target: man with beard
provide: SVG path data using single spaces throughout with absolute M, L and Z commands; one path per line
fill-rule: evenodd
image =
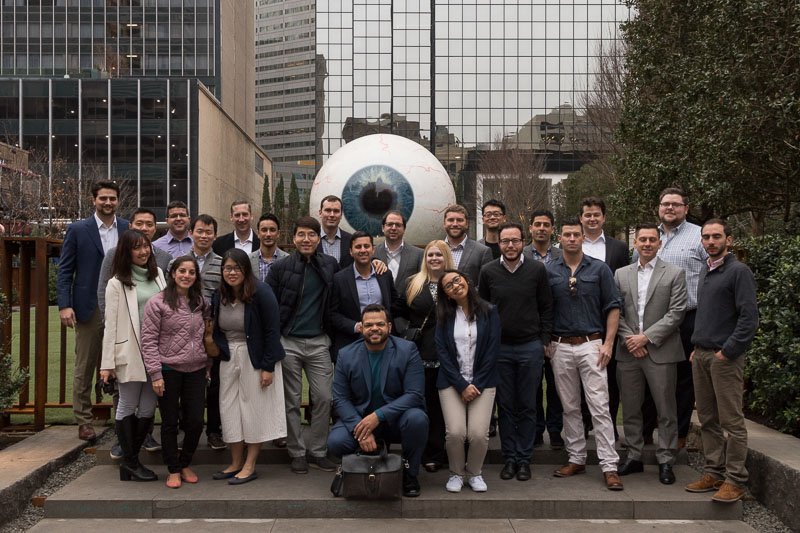
M 228 234 L 223 235 L 216 239 L 213 245 L 213 249 L 216 254 L 223 256 L 226 251 L 234 247 L 242 250 L 249 254 L 259 249 L 260 245 L 260 241 L 251 228 L 252 216 L 250 204 L 245 200 L 236 200 L 231 205 L 231 211 L 230 220 L 234 226 L 234 231 Z
M 375 247 L 374 257 L 385 263 L 391 272 L 395 286 L 400 294 L 404 290 L 407 279 L 420 271 L 424 251 L 413 245 L 405 243 L 404 238 L 406 227 L 406 217 L 399 211 L 393 210 L 387 212 L 382 218 L 382 229 L 385 236 L 384 242 Z
M 703 479 L 685 486 L 688 492 L 703 492 L 718 491 L 711 497 L 714 501 L 731 503 L 743 498 L 749 474 L 745 466 L 748 453 L 747 431 L 742 410 L 744 357 L 751 344 L 758 328 L 758 313 L 754 275 L 750 269 L 728 251 L 732 241 L 731 228 L 722 219 L 711 219 L 704 224 L 701 231 L 702 243 L 708 255 L 707 263 L 698 280 L 697 315 L 692 338 L 695 348 L 691 356 L 696 402 L 705 459 Z
M 115 216 L 119 201 L 119 185 L 110 181 L 99 181 L 92 186 L 91 190 L 95 211 L 92 216 L 69 225 L 63 242 L 57 275 L 57 289 L 59 313 L 61 324 L 66 327 L 75 328 L 75 346 L 76 354 L 73 387 L 73 411 L 79 427 L 79 439 L 90 441 L 97 437 L 92 425 L 91 400 L 91 391 L 98 361 L 101 355 L 103 326 L 97 299 L 97 291 L 102 261 L 109 250 L 116 247 L 119 236 L 129 229 L 128 221 Z
M 486 246 L 468 238 L 467 234 L 469 227 L 466 208 L 460 205 L 452 205 L 447 207 L 444 213 L 444 228 L 447 234 L 445 240 L 451 250 L 453 260 L 457 269 L 466 274 L 470 281 L 477 284 L 481 267 L 485 264 L 491 262 L 493 259 L 491 250 Z
M 189 234 L 189 224 L 190 220 L 187 205 L 181 201 L 172 201 L 167 205 L 166 218 L 168 229 L 167 233 L 152 243 L 156 247 L 168 252 L 173 259 L 188 254 L 192 246 L 192 240 Z
M 407 464 L 403 471 L 403 494 L 407 497 L 419 497 L 420 487 L 417 479 L 422 453 L 427 439 L 428 418 L 425 412 L 423 366 L 415 343 L 390 336 L 391 326 L 387 309 L 380 305 L 369 305 L 363 311 L 361 317 L 363 341 L 354 343 L 341 350 L 335 370 L 333 401 L 340 418 L 331 430 L 327 444 L 329 453 L 335 457 L 362 451 L 368 453 L 378 451 L 378 441 L 402 444 L 402 452 Z

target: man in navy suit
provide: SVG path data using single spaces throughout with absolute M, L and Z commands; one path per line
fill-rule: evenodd
M 342 230 L 339 226 L 343 215 L 342 200 L 338 197 L 334 195 L 329 195 L 322 199 L 320 204 L 319 215 L 323 232 L 322 238 L 317 251 L 333 257 L 338 263 L 341 269 L 353 263 L 353 257 L 348 253 L 352 236 L 349 232 Z
M 333 427 L 327 441 L 328 452 L 335 457 L 353 453 L 359 448 L 364 452 L 375 452 L 378 448 L 378 441 L 401 443 L 406 464 L 403 474 L 403 494 L 407 497 L 419 496 L 420 488 L 417 478 L 423 449 L 427 440 L 428 418 L 425 412 L 424 387 L 424 371 L 416 345 L 410 341 L 390 336 L 391 326 L 387 309 L 379 305 L 368 305 L 361 315 L 363 342 L 352 343 L 341 350 L 335 370 L 333 401 L 340 418 Z
M 373 238 L 365 232 L 359 231 L 352 235 L 349 253 L 354 258 L 354 264 L 350 267 L 345 267 L 334 275 L 331 305 L 331 318 L 335 331 L 333 346 L 331 352 L 331 359 L 336 363 L 338 351 L 345 346 L 361 338 L 362 326 L 360 321 L 362 310 L 371 304 L 381 304 L 389 310 L 397 300 L 397 293 L 389 270 L 378 275 L 372 263 L 374 253 Z
M 92 441 L 96 436 L 92 425 L 91 400 L 91 389 L 101 351 L 102 335 L 102 321 L 98 304 L 97 293 L 101 266 L 106 253 L 117 245 L 118 237 L 129 228 L 128 221 L 115 216 L 119 201 L 119 185 L 110 181 L 98 181 L 91 188 L 95 213 L 86 219 L 70 224 L 63 242 L 57 275 L 57 293 L 60 318 L 62 325 L 75 328 L 76 359 L 73 386 L 73 411 L 79 427 L 79 439 Z

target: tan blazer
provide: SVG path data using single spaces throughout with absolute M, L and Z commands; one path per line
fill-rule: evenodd
M 688 298 L 684 270 L 658 258 L 648 286 L 643 320 L 644 332 L 650 340 L 646 346 L 650 358 L 657 363 L 671 363 L 683 361 L 685 357 L 681 341 L 679 329 L 686 311 Z M 616 351 L 616 360 L 621 361 L 633 360 L 634 356 L 625 348 L 625 336 L 639 334 L 638 317 L 638 262 L 618 269 L 615 274 L 615 280 L 620 296 L 624 301 L 618 329 L 618 341 Z
M 105 322 L 101 366 L 101 370 L 114 370 L 119 383 L 132 382 L 145 382 L 147 377 L 141 354 L 141 329 L 139 317 L 138 303 L 135 287 L 126 287 L 115 277 L 109 280 L 106 289 Z M 155 280 L 160 290 L 164 289 L 166 285 L 162 270 L 158 268 L 158 275 Z

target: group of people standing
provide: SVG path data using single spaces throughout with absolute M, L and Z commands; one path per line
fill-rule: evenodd
M 153 480 L 157 476 L 137 460 L 158 403 L 162 418 L 161 439 L 170 488 L 198 481 L 189 464 L 202 432 L 204 403 L 208 404 L 207 434 L 210 447 L 231 447 L 232 463 L 213 476 L 235 485 L 253 480 L 260 443 L 271 441 L 287 449 L 293 473 L 304 474 L 310 466 L 332 472 L 342 454 L 375 451 L 384 444 L 403 444 L 403 495 L 419 496 L 418 470 L 450 469 L 446 490 L 487 491 L 482 470 L 497 407 L 504 479 L 530 480 L 534 449 L 543 444 L 546 430 L 551 448 L 566 447 L 570 461 L 553 473 L 562 478 L 585 472 L 587 435 L 593 428 L 605 484 L 609 490 L 623 490 L 621 476 L 643 471 L 642 447 L 658 426 L 659 481 L 673 484 L 675 453 L 685 440 L 696 393 L 707 461 L 706 476 L 686 490 L 715 491 L 714 500 L 736 501 L 746 482 L 746 434 L 735 384 L 758 321 L 752 273 L 727 251 L 732 241 L 727 223 L 714 218 L 701 228 L 685 221 L 689 200 L 676 188 L 662 192 L 659 208 L 660 225 L 642 224 L 635 229 L 633 264 L 625 244 L 604 234 L 605 204 L 597 197 L 583 200 L 580 215 L 561 221 L 557 247 L 553 246 L 555 219 L 546 209 L 530 214 L 531 243 L 525 247 L 525 228 L 507 220 L 503 203 L 492 199 L 482 207 L 486 239 L 468 239 L 468 212 L 460 205 L 447 206 L 443 219 L 444 237 L 420 249 L 403 241 L 407 221 L 400 211 L 388 211 L 381 222 L 385 241 L 376 247 L 370 234 L 341 230 L 342 200 L 332 195 L 321 200 L 319 218 L 301 217 L 293 225 L 291 254 L 276 247 L 280 221 L 272 214 L 262 215 L 254 233 L 248 202 L 235 202 L 230 210 L 235 232 L 216 238 L 217 221 L 205 214 L 190 220 L 185 205 L 175 201 L 167 207 L 168 234 L 153 243 L 155 216 L 146 209 L 137 209 L 131 224 L 114 216 L 119 189 L 103 181 L 94 187 L 96 215 L 69 227 L 58 272 L 61 322 L 77 328 L 75 397 L 82 401 L 94 369 L 92 356 L 102 335 L 101 378 L 118 381 L 119 397 L 115 416 L 123 461 L 120 479 Z M 616 450 L 616 415 L 621 400 L 628 456 L 621 466 Z M 93 438 L 87 402 L 75 401 L 80 438 Z M 310 428 L 303 433 L 300 413 L 304 371 L 309 385 Z M 105 335 L 98 300 L 104 308 Z M 547 411 L 542 407 L 546 382 Z M 185 432 L 179 447 L 178 427 Z

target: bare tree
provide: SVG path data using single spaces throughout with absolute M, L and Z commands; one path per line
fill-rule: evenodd
M 545 169 L 546 157 L 532 150 L 520 150 L 516 144 L 498 137 L 493 144 L 492 149 L 481 154 L 479 169 L 479 178 L 483 186 L 483 196 L 476 199 L 479 206 L 484 201 L 494 197 L 506 205 L 507 220 L 521 223 L 525 228 L 531 211 L 543 208 L 550 209 L 551 204 L 550 193 L 550 181 L 541 177 Z

